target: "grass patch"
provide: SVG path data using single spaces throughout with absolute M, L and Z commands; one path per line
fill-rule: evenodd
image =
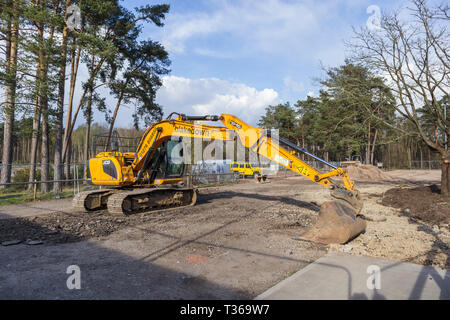
M 12 190 L 5 189 L 0 191 L 0 205 L 7 205 L 24 203 L 33 201 L 33 190 L 16 191 Z M 67 186 L 69 187 L 64 187 L 62 191 L 56 194 L 52 191 L 47 193 L 36 193 L 36 201 L 51 200 L 67 198 L 70 198 L 74 196 L 73 187 Z M 93 189 L 93 185 L 84 185 L 80 184 L 80 192 L 87 190 Z

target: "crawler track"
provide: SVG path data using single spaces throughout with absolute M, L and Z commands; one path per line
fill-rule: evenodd
M 105 189 L 103 190 L 93 190 L 82 192 L 76 195 L 73 199 L 72 203 L 73 207 L 79 210 L 84 211 L 92 211 L 104 209 L 107 207 L 107 203 L 108 197 L 117 190 L 111 189 Z
M 149 188 L 121 189 L 92 190 L 80 193 L 75 196 L 72 203 L 74 208 L 86 212 L 98 210 L 107 209 L 109 213 L 117 215 L 128 215 L 140 212 L 149 212 L 180 208 L 196 204 L 197 194 L 194 189 L 184 188 Z
M 151 212 L 163 210 L 174 209 L 193 205 L 196 203 L 197 195 L 195 189 L 183 188 L 143 188 L 112 194 L 108 199 L 107 204 L 108 212 L 117 215 L 128 215 L 140 212 Z

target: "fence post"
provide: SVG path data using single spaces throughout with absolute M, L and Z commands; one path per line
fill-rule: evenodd
M 73 179 L 73 192 L 74 196 L 76 193 L 76 189 L 75 182 Z M 76 165 L 74 165 L 73 168 L 74 168 L 74 172 L 73 176 L 75 179 L 76 171 Z
M 36 179 L 34 180 L 33 189 L 33 201 L 37 201 L 36 200 L 37 186 Z

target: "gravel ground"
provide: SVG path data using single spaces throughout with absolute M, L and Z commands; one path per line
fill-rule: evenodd
M 0 298 L 75 298 L 97 299 L 102 298 L 120 299 L 127 298 L 166 299 L 251 299 L 326 253 L 326 246 L 291 239 L 311 226 L 319 208 L 302 197 L 305 189 L 310 193 L 327 193 L 308 181 L 295 179 L 287 179 L 259 185 L 253 182 L 200 189 L 197 206 L 159 213 L 112 219 L 104 212 L 89 214 L 75 212 L 69 208 L 61 208 L 56 212 L 31 217 L 0 220 L 1 240 L 25 240 L 20 245 L 0 246 Z M 80 267 L 82 278 L 82 290 L 68 290 L 66 286 L 66 268 L 74 264 Z M 42 245 L 26 245 L 26 239 L 42 241 Z

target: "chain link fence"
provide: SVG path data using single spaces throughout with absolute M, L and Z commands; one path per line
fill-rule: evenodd
M 411 161 L 411 165 L 404 167 L 388 167 L 381 163 L 378 164 L 378 169 L 386 171 L 399 169 L 420 170 L 441 170 L 441 162 L 438 160 L 432 160 L 430 161 Z M 298 176 L 298 173 L 284 167 L 280 166 L 272 166 L 269 168 L 262 168 L 263 173 L 269 176 L 284 177 Z M 334 169 L 321 162 L 317 161 L 303 161 L 310 166 L 322 172 L 330 171 Z M 337 167 L 343 167 L 345 163 L 335 162 L 331 161 L 330 163 Z
M 239 175 L 232 173 L 195 173 L 191 174 L 187 174 L 185 178 L 187 186 L 197 187 L 213 185 L 217 185 L 229 183 L 237 183 L 239 180 Z
M 411 166 L 408 168 L 411 169 L 432 170 L 440 170 L 441 168 L 441 161 L 437 160 L 433 160 L 429 161 L 411 161 Z
M 70 175 L 61 180 L 53 180 L 41 181 L 41 163 L 35 164 L 35 178 L 30 182 L 30 170 L 33 164 L 9 164 L 11 167 L 11 183 L 0 184 L 0 205 L 11 204 L 36 200 L 65 198 L 70 197 L 80 192 L 88 190 L 98 189 L 100 187 L 91 184 L 84 180 L 85 165 L 82 163 L 63 164 L 61 170 L 63 174 L 70 170 Z M 208 186 L 239 182 L 243 177 L 232 172 L 208 172 L 208 170 L 188 170 L 184 178 L 186 186 L 197 187 Z M 429 170 L 439 170 L 441 166 L 439 159 L 429 161 L 411 161 L 411 165 L 405 168 L 387 168 L 381 165 L 381 169 L 387 170 L 400 169 Z M 299 174 L 282 166 L 275 165 L 261 167 L 262 174 L 268 176 L 285 178 L 295 176 Z M 304 161 L 309 165 L 321 171 L 330 171 L 330 167 L 318 161 Z M 54 165 L 49 165 L 49 177 L 53 177 L 54 169 Z M 341 162 L 329 162 L 337 167 L 342 167 Z M 5 167 L 0 163 L 0 172 Z M 46 193 L 42 186 L 46 183 Z
M 41 163 L 35 164 L 35 178 L 30 182 L 30 171 L 34 165 L 30 164 L 9 164 L 11 167 L 11 182 L 0 184 L 0 205 L 12 204 L 40 200 L 45 200 L 65 198 L 71 197 L 83 191 L 98 189 L 101 187 L 90 184 L 84 178 L 85 164 L 75 163 L 62 165 L 61 171 L 64 175 L 70 169 L 70 174 L 66 179 L 58 180 L 49 179 L 46 181 L 42 181 L 41 176 Z M 186 186 L 197 187 L 219 185 L 229 183 L 235 183 L 239 181 L 239 177 L 232 173 L 212 173 L 200 171 L 186 173 L 184 178 Z M 54 170 L 54 165 L 49 164 L 49 177 L 53 178 Z M 5 167 L 0 164 L 0 171 Z M 45 183 L 47 188 L 42 188 Z
M 84 179 L 84 173 L 85 165 L 80 163 L 64 164 L 60 167 L 63 174 L 70 170 L 68 175 L 64 179 L 56 180 L 52 179 L 54 176 L 54 165 L 49 164 L 49 176 L 46 181 L 42 180 L 41 167 L 41 163 L 34 164 L 34 179 L 30 179 L 30 173 L 33 168 L 33 164 L 9 164 L 11 171 L 11 179 L 9 183 L 0 183 L 0 205 L 14 204 L 31 201 L 55 199 L 72 197 L 74 195 L 82 191 L 97 189 L 99 187 L 87 183 Z M 6 167 L 0 164 L 0 172 Z

